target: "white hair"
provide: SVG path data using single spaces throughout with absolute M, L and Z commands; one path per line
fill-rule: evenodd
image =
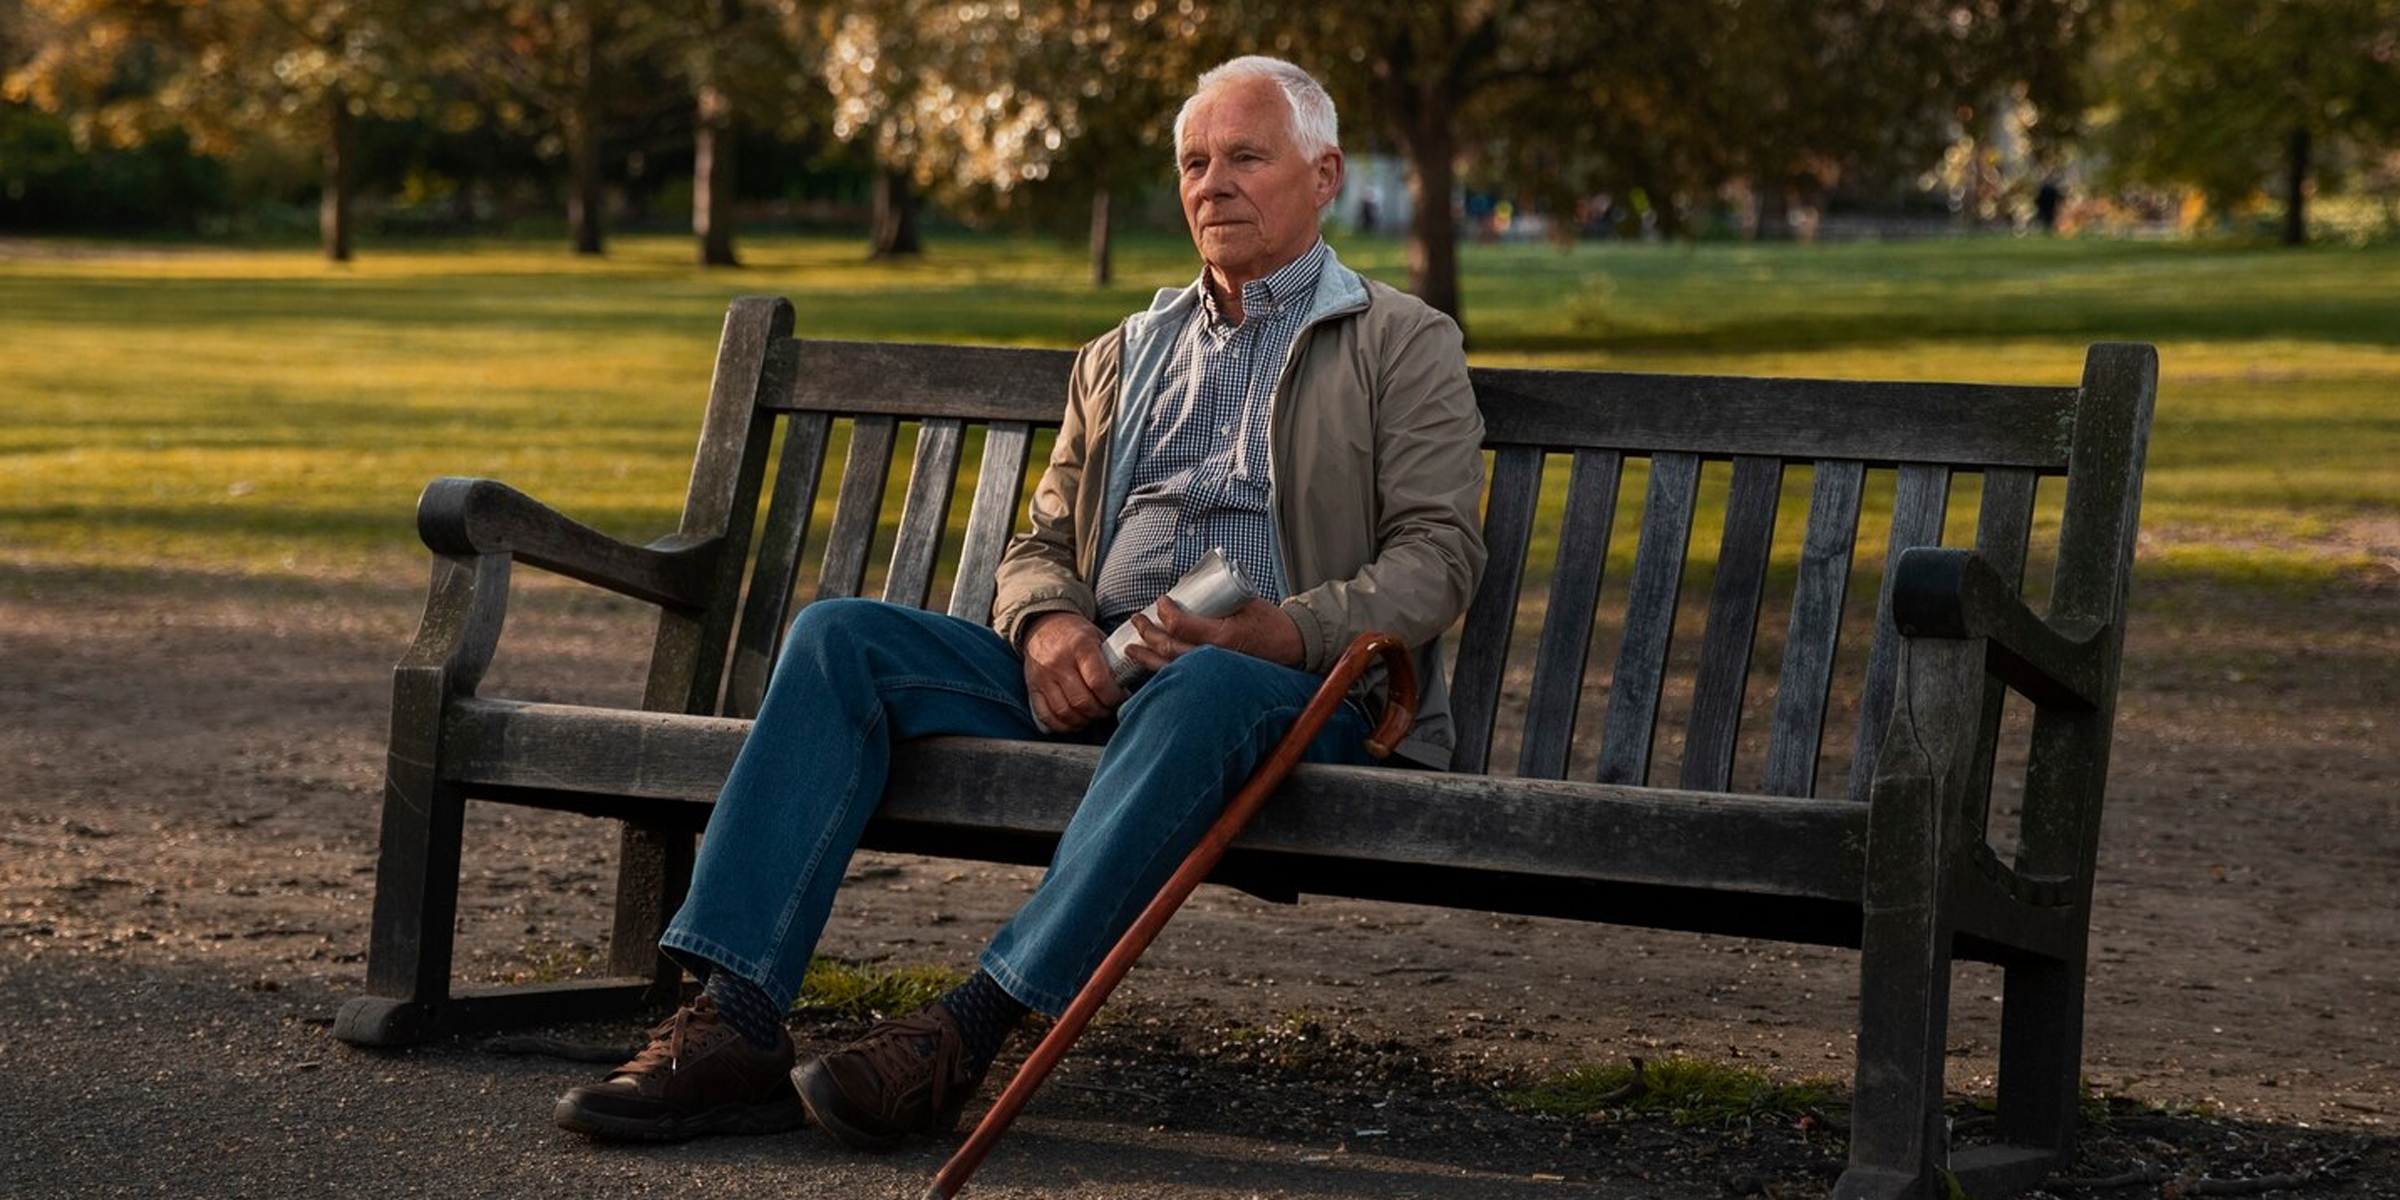
M 1203 73 L 1174 120 L 1173 133 L 1176 153 L 1180 156 L 1187 116 L 1199 98 L 1221 84 L 1264 78 L 1275 83 L 1286 99 L 1290 117 L 1290 131 L 1294 144 L 1311 159 L 1339 150 L 1337 113 L 1332 99 L 1324 87 L 1305 70 L 1285 60 L 1257 55 L 1234 58 Z

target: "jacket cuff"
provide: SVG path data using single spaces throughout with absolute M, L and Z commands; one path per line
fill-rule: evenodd
M 1059 611 L 1075 612 L 1091 618 L 1069 589 L 1043 589 L 1030 595 L 996 617 L 993 623 L 994 630 L 1014 648 L 1022 652 L 1024 635 L 1033 618 L 1044 613 Z
M 1313 674 L 1324 674 L 1332 668 L 1333 660 L 1342 648 L 1338 630 L 1328 629 L 1311 606 L 1299 598 L 1286 598 L 1279 606 L 1292 620 L 1299 633 L 1303 648 L 1300 669 Z

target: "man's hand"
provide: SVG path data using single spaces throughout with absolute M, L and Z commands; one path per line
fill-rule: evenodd
M 1055 611 L 1034 616 L 1023 643 L 1023 659 L 1028 698 L 1038 724 L 1052 733 L 1072 732 L 1114 712 L 1127 696 L 1115 681 L 1103 653 L 1101 632 L 1088 620 L 1075 612 Z
M 1289 614 L 1273 603 L 1257 597 L 1224 618 L 1207 618 L 1188 612 L 1169 598 L 1161 596 L 1158 605 L 1162 620 L 1154 623 L 1138 612 L 1131 618 L 1141 638 L 1126 649 L 1127 657 L 1148 670 L 1156 671 L 1180 655 L 1202 645 L 1214 645 L 1287 666 L 1299 666 L 1305 650 L 1298 628 Z

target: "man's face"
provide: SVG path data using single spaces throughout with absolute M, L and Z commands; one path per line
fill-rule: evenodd
M 1253 78 L 1222 83 L 1199 96 L 1188 110 L 1178 154 L 1182 206 L 1201 258 L 1228 290 L 1267 275 L 1303 254 L 1317 238 L 1317 212 L 1339 192 L 1343 162 L 1337 150 L 1310 159 L 1293 142 L 1288 102 L 1272 80 Z

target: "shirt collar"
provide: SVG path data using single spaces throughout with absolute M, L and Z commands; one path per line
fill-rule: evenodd
M 1320 238 L 1302 255 L 1264 278 L 1244 283 L 1241 290 L 1245 320 L 1252 316 L 1273 316 L 1285 307 L 1305 302 L 1313 293 L 1330 254 L 1328 245 Z M 1214 326 L 1225 326 L 1223 313 L 1207 285 L 1204 267 L 1199 289 L 1201 306 L 1207 322 Z

